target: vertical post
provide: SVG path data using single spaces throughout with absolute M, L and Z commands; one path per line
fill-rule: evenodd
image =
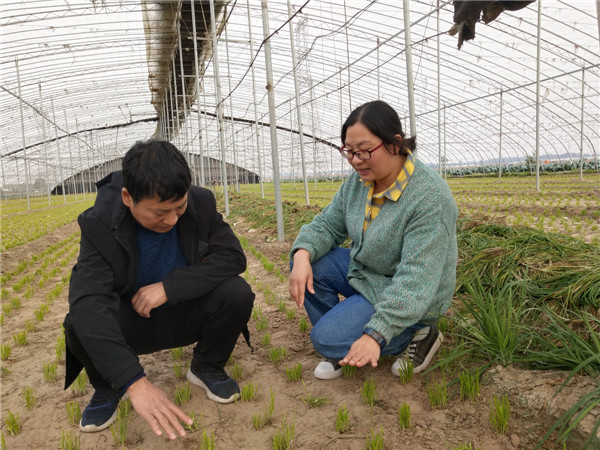
M 582 68 L 581 83 L 581 103 L 580 136 L 580 179 L 583 180 L 583 168 L 584 164 L 583 155 L 583 137 L 584 129 L 583 131 L 584 123 L 584 111 L 585 89 L 585 68 Z
M 224 131 L 223 127 L 224 123 L 219 71 L 218 55 L 216 29 L 216 22 L 215 15 L 214 0 L 210 0 L 211 32 L 213 55 L 213 62 L 215 82 L 215 90 L 217 114 L 219 127 L 218 132 L 219 140 L 219 144 L 221 152 L 221 167 L 223 190 L 225 209 L 225 217 L 229 216 L 228 182 L 227 177 L 226 160 L 224 136 Z
M 239 193 L 240 192 L 239 181 L 239 173 L 237 157 L 237 149 L 235 144 L 236 140 L 234 122 L 232 95 L 230 63 L 229 50 L 228 32 L 228 28 L 229 27 L 225 26 L 225 34 L 226 56 L 228 80 L 229 98 L 230 115 L 231 127 L 231 141 L 234 164 L 235 182 L 234 184 L 236 192 Z
M 21 90 L 20 74 L 19 70 L 18 59 L 15 59 L 16 72 L 17 76 L 18 89 L 19 105 L 21 126 L 21 130 L 23 150 L 23 158 L 25 170 L 25 176 L 26 194 L 28 211 L 31 210 L 30 194 L 29 189 L 30 180 L 28 164 L 26 154 L 26 147 L 25 130 L 23 110 L 23 102 Z M 15 163 L 18 168 L 18 162 L 15 157 Z
M 190 153 L 190 149 L 187 145 L 189 142 L 189 138 L 187 126 L 187 119 L 188 111 L 186 95 L 186 89 L 185 72 L 183 62 L 183 52 L 181 36 L 181 17 L 178 17 L 177 22 L 177 31 L 179 50 L 179 57 L 181 78 L 181 82 L 183 106 L 183 121 L 184 134 L 181 140 L 184 140 L 184 144 L 180 149 L 186 156 L 187 161 L 191 167 L 192 163 Z M 185 152 L 182 148 L 186 147 Z
M 540 192 L 540 186 L 539 171 L 540 167 L 539 163 L 540 127 L 540 75 L 541 39 L 541 6 L 542 0 L 538 0 L 537 30 L 537 49 L 536 72 L 536 145 L 535 149 L 536 167 L 536 190 Z
M 180 131 L 181 125 L 179 119 L 179 115 L 180 115 L 179 111 L 178 90 L 177 84 L 176 73 L 175 55 L 173 52 L 171 56 L 172 58 L 172 78 L 173 76 L 172 85 L 174 88 L 175 117 L 176 126 L 175 133 L 177 137 L 177 147 L 181 148 L 180 142 L 181 136 Z
M 192 22 L 193 44 L 194 51 L 196 95 L 197 109 L 198 133 L 199 160 L 200 168 L 200 185 L 204 187 L 205 186 L 204 163 L 204 158 L 202 140 L 202 131 L 200 113 L 200 90 L 199 73 L 200 69 L 198 59 L 197 36 L 195 6 L 195 0 L 190 0 L 191 6 Z
M 437 67 L 437 111 L 438 133 L 438 173 L 442 176 L 442 152 L 441 129 L 441 107 L 441 84 L 440 61 L 440 11 L 439 0 L 437 2 L 437 23 L 436 27 L 437 31 L 436 47 L 437 59 L 436 63 Z M 445 160 L 444 165 L 445 167 Z
M 289 102 L 289 108 L 290 130 L 290 161 L 291 175 L 294 191 L 296 186 L 295 174 L 294 145 L 293 140 L 294 142 L 294 128 L 293 124 L 292 105 L 292 100 L 290 97 Z
M 412 67 L 411 35 L 410 28 L 410 13 L 409 0 L 403 0 L 404 23 L 405 47 L 406 61 L 407 83 L 408 97 L 410 120 L 410 129 L 411 137 L 416 136 L 416 123 L 414 97 L 414 87 Z M 415 157 L 417 152 L 415 150 Z
M 500 106 L 499 129 L 499 157 L 498 166 L 499 176 L 499 180 L 501 180 L 502 174 L 502 155 L 503 133 L 503 92 L 501 89 L 500 96 Z
M 83 172 L 84 172 L 83 167 L 83 159 L 81 153 L 81 144 L 80 139 L 77 140 L 78 146 L 78 156 L 80 165 L 81 187 L 83 195 L 84 201 L 86 197 L 86 188 L 85 190 L 86 184 Z M 77 134 L 79 134 L 78 121 L 76 116 L 75 119 Z
M 53 120 L 55 127 L 55 138 L 57 149 L 58 162 L 59 170 L 59 175 L 61 182 L 62 192 L 63 196 L 63 200 L 65 204 L 67 203 L 65 190 L 63 173 L 62 168 L 62 163 L 61 154 L 58 135 L 58 130 L 54 107 L 53 103 L 53 99 L 51 97 L 51 105 Z
M 313 162 L 314 184 L 314 188 L 317 189 L 317 161 L 316 138 L 315 128 L 314 111 L 314 101 L 315 103 L 314 95 L 312 79 L 311 80 L 311 85 L 310 89 L 311 99 L 310 103 L 311 107 L 311 126 L 313 141 Z
M 72 168 L 74 167 L 70 140 L 70 136 L 71 138 L 69 131 L 66 110 L 63 109 L 65 124 L 65 128 L 67 135 L 67 139 L 69 155 L 71 169 Z M 76 186 L 75 181 L 75 171 L 72 169 L 73 174 L 71 176 L 73 189 L 75 196 L 75 201 L 79 200 L 78 199 Z M 117 130 L 117 135 L 118 133 L 118 128 Z
M 444 104 L 443 113 L 443 119 L 444 137 L 443 144 L 444 142 L 443 149 L 443 160 L 442 158 L 443 166 L 443 176 L 445 181 L 447 179 L 446 172 L 446 145 L 447 141 L 446 128 L 446 107 Z
M 300 152 L 305 199 L 306 205 L 310 205 L 308 186 L 308 181 L 306 171 L 306 164 L 304 150 L 304 138 L 300 99 L 299 92 L 300 91 L 297 76 L 297 62 L 295 48 L 295 43 L 293 25 L 290 18 L 289 25 L 290 39 L 293 70 L 295 94 L 296 108 L 298 131 L 300 143 Z M 292 13 L 290 0 L 287 1 L 288 13 L 291 19 Z
M 42 97 L 42 87 L 40 82 L 38 85 L 39 91 L 40 111 L 42 112 L 41 116 L 42 130 L 42 136 L 44 144 L 44 152 L 46 180 L 46 187 L 48 195 L 48 205 L 51 206 L 51 195 L 49 175 L 48 168 L 49 163 L 48 160 L 47 146 L 46 131 L 46 118 L 44 113 Z
M 265 56 L 266 66 L 269 115 L 271 142 L 272 164 L 275 195 L 275 202 L 277 222 L 278 239 L 279 243 L 284 241 L 284 236 L 281 191 L 279 176 L 279 166 L 276 119 L 275 108 L 274 88 L 272 68 L 271 51 L 269 36 L 269 22 L 268 15 L 267 0 L 261 0 L 262 17 L 263 25 L 263 35 L 265 43 Z
M 377 73 L 377 99 L 381 101 L 380 70 L 380 39 L 381 38 L 377 37 L 377 49 L 376 53 Z
M 348 86 L 348 93 L 349 109 L 352 110 L 351 82 L 350 59 L 349 43 L 348 36 L 348 28 L 350 27 L 345 27 L 346 52 L 347 60 L 347 64 Z M 344 23 L 348 23 L 347 17 L 346 4 L 346 0 L 344 0 Z
M 258 120 L 255 75 L 254 63 L 252 63 L 254 55 L 251 19 L 249 0 L 247 0 L 248 21 L 249 31 L 249 39 L 250 43 L 249 47 L 250 51 L 250 58 L 252 81 L 252 90 L 254 111 L 256 144 L 259 178 L 261 194 L 261 198 L 265 199 L 264 193 L 263 178 L 261 158 L 261 150 Z

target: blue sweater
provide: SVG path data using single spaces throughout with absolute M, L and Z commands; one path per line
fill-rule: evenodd
M 415 159 L 415 171 L 397 203 L 386 200 L 377 217 L 366 230 L 362 230 L 368 188 L 364 186 L 357 173 L 353 173 L 341 187 L 327 207 L 309 224 L 302 227 L 292 247 L 291 254 L 300 249 L 308 250 L 313 262 L 344 242 L 348 236 L 352 240 L 351 257 L 348 274 L 349 283 L 374 305 L 375 313 L 366 326 L 379 332 L 388 342 L 407 327 L 419 322 L 432 323 L 450 307 L 456 280 L 456 269 L 458 254 L 456 236 L 457 207 L 447 184 L 436 172 L 419 161 Z

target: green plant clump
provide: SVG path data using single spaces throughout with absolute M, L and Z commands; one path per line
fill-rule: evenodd
M 335 428 L 338 433 L 345 433 L 349 428 L 349 423 L 347 407 L 345 404 L 337 409 Z
M 369 377 L 361 388 L 361 397 L 363 404 L 372 407 L 377 400 L 377 390 L 375 381 L 373 377 Z
M 506 434 L 508 427 L 508 423 L 510 416 L 510 403 L 508 398 L 505 394 L 500 397 L 496 397 L 495 394 L 492 399 L 491 405 L 490 420 L 492 427 L 498 434 Z

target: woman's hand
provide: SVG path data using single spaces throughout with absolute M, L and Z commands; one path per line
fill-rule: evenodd
M 308 251 L 303 249 L 299 249 L 294 253 L 292 270 L 289 276 L 289 290 L 292 300 L 295 301 L 298 307 L 302 307 L 304 302 L 305 290 L 308 290 L 311 294 L 315 293 L 313 285 L 313 274 L 310 262 L 310 255 Z
M 358 367 L 362 367 L 370 363 L 372 367 L 377 367 L 377 362 L 380 356 L 381 349 L 379 343 L 369 335 L 363 334 L 360 338 L 353 343 L 347 355 L 343 359 L 339 361 L 340 366 L 349 365 Z

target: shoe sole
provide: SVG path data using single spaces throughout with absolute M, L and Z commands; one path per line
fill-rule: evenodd
M 418 373 L 426 369 L 443 341 L 443 336 L 440 332 L 438 337 L 434 343 L 433 343 L 432 347 L 429 352 L 420 366 L 414 368 L 413 373 Z
M 118 407 L 113 414 L 110 419 L 109 419 L 104 423 L 100 425 L 95 425 L 91 424 L 89 425 L 83 426 L 80 419 L 79 427 L 80 431 L 87 433 L 98 432 L 106 429 L 117 419 Z
M 240 394 L 236 393 L 228 398 L 223 398 L 219 397 L 211 392 L 209 388 L 203 383 L 201 379 L 194 375 L 189 368 L 185 378 L 191 383 L 205 390 L 207 397 L 212 400 L 216 402 L 224 404 L 231 403 L 240 398 Z

